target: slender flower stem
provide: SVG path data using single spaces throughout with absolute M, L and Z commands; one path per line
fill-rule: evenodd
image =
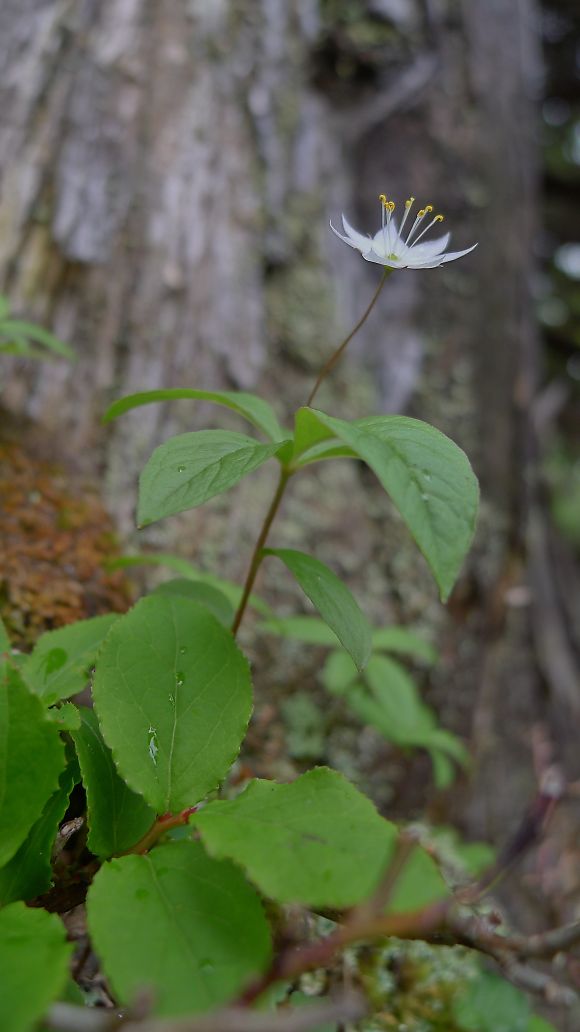
M 262 552 L 271 526 L 276 515 L 285 492 L 288 481 L 293 471 L 286 468 L 282 468 L 277 489 L 267 513 L 254 550 L 246 578 L 241 599 L 231 629 L 235 638 L 242 621 L 257 573 L 262 561 Z M 343 341 L 321 370 L 306 403 L 310 406 L 321 384 L 339 360 L 345 349 L 369 316 L 392 269 L 385 267 L 382 278 L 366 310 L 347 337 Z
M 291 472 L 286 469 L 282 468 L 277 489 L 265 518 L 253 552 L 241 599 L 231 629 L 235 638 L 240 625 L 263 557 L 262 553 L 270 528 L 280 506 Z
M 340 359 L 347 346 L 363 325 L 370 314 L 382 290 L 388 276 L 393 270 L 385 266 L 382 278 L 370 302 L 363 315 L 324 366 L 320 372 L 307 400 L 306 405 L 311 406 L 321 384 Z

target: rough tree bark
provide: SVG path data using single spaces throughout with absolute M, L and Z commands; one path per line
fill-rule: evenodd
M 134 390 L 179 385 L 270 390 L 278 394 L 281 415 L 299 405 L 340 326 L 353 321 L 365 305 L 378 273 L 327 233 L 328 218 L 345 209 L 355 223 L 373 229 L 383 189 L 400 201 L 410 194 L 442 204 L 459 248 L 479 239 L 480 247 L 467 261 L 423 274 L 401 273 L 391 279 L 379 305 L 321 403 L 349 415 L 408 409 L 448 431 L 469 452 L 481 477 L 485 504 L 476 547 L 447 616 L 442 614 L 419 557 L 400 547 L 405 537 L 393 519 L 385 540 L 385 508 L 360 470 L 338 466 L 322 473 L 323 491 L 307 476 L 289 501 L 281 531 L 289 542 L 304 541 L 336 564 L 336 543 L 343 545 L 342 569 L 367 596 L 376 620 L 406 619 L 436 625 L 444 640 L 444 660 L 434 692 L 444 722 L 471 736 L 476 753 L 475 791 L 463 817 L 470 832 L 497 840 L 515 823 L 533 787 L 529 741 L 531 723 L 548 715 L 533 654 L 525 566 L 525 531 L 531 502 L 525 478 L 538 357 L 531 313 L 530 283 L 537 205 L 534 103 L 540 81 L 534 0 L 413 0 L 295 0 L 5 0 L 0 8 L 0 65 L 6 69 L 0 88 L 0 287 L 16 309 L 52 326 L 80 354 L 77 365 L 11 366 L 1 399 L 6 408 L 42 427 L 53 448 L 82 468 L 103 471 L 111 507 L 124 534 L 131 536 L 136 474 L 155 445 L 179 429 L 208 423 L 208 408 L 152 406 L 104 431 L 98 420 L 108 400 Z M 215 557 L 235 576 L 245 567 L 250 531 L 242 505 L 263 512 L 271 483 L 266 473 L 228 499 L 144 533 L 145 544 L 177 546 L 189 556 Z M 352 497 L 352 519 L 336 527 L 336 504 Z M 368 774 L 384 802 L 385 767 Z M 303 531 L 296 529 L 306 500 L 313 508 Z M 404 803 L 424 803 L 417 793 Z

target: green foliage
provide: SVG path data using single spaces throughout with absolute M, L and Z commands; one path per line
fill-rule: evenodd
M 175 595 L 188 598 L 199 603 L 209 610 L 225 627 L 230 627 L 234 617 L 234 608 L 224 593 L 212 585 L 184 578 L 176 578 L 162 583 L 155 589 L 157 593 Z
M 458 998 L 455 1009 L 455 1016 L 460 1028 L 468 1032 L 531 1032 L 538 1027 L 538 1019 L 531 1015 L 529 1002 L 524 994 L 502 978 L 489 972 L 483 971 L 479 975 Z
M 168 440 L 154 451 L 141 474 L 139 485 L 138 522 L 141 526 L 198 506 L 229 489 L 281 450 L 279 444 L 261 444 L 246 435 L 223 430 L 209 430 L 182 434 Z
M 294 575 L 300 586 L 352 658 L 358 669 L 362 671 L 368 660 L 371 649 L 371 629 L 358 604 L 348 589 L 333 572 L 320 561 L 299 551 L 292 549 L 266 549 L 264 554 L 278 557 Z
M 114 760 L 127 784 L 160 813 L 179 810 L 197 803 L 223 779 L 239 750 L 251 712 L 252 694 L 248 664 L 231 637 L 211 613 L 197 603 L 180 596 L 157 594 L 142 599 L 130 612 L 116 621 L 97 660 L 93 687 L 95 706 L 105 741 L 113 752 Z
M 66 942 L 65 929 L 57 916 L 38 909 L 28 909 L 19 901 L 0 910 L 0 1027 L 7 1032 L 29 1032 L 53 1000 L 57 998 L 64 986 L 68 975 L 68 960 L 73 948 Z
M 0 296 L 0 354 L 7 354 L 30 359 L 40 359 L 44 360 L 59 357 L 74 361 L 75 355 L 71 348 L 47 330 L 35 324 L 20 320 L 10 318 L 8 300 Z
M 41 702 L 29 690 L 16 670 L 5 664 L 0 673 L 0 801 L 0 867 L 11 859 L 40 815 L 47 800 L 58 787 L 59 776 L 65 765 L 64 750 L 57 727 L 46 718 Z
M 253 781 L 236 800 L 212 802 L 193 819 L 208 850 L 213 856 L 232 859 L 241 866 L 261 891 L 279 902 L 304 904 L 315 907 L 347 908 L 368 897 L 376 887 L 393 856 L 397 841 L 396 827 L 378 815 L 372 803 L 339 774 L 329 769 L 319 768 L 306 773 L 288 786 L 265 781 Z M 410 896 L 416 907 L 444 895 L 444 885 L 434 864 L 418 849 L 396 888 L 391 905 L 391 909 L 408 909 Z
M 99 857 L 106 858 L 123 852 L 139 841 L 155 820 L 155 813 L 142 797 L 131 790 L 118 774 L 110 751 L 103 739 L 95 711 L 82 707 L 80 727 L 73 735 L 87 798 L 88 846 Z
M 267 965 L 271 954 L 269 927 L 258 896 L 233 864 L 209 858 L 199 843 L 181 842 L 159 848 L 147 856 L 128 856 L 112 861 L 101 868 L 89 893 L 88 910 L 89 927 L 96 947 L 115 992 L 127 1004 L 145 987 L 153 990 L 155 1014 L 174 1015 L 207 1010 L 228 1000 Z
M 76 763 L 70 762 L 61 774 L 57 790 L 50 796 L 39 818 L 34 824 L 22 844 L 7 864 L 0 868 L 0 906 L 19 900 L 30 900 L 47 891 L 50 887 L 52 880 L 51 854 L 59 826 L 63 819 L 68 805 L 70 793 L 78 779 L 78 769 Z
M 38 694 L 46 705 L 51 706 L 56 702 L 79 693 L 86 687 L 97 653 L 110 629 L 118 618 L 117 614 L 109 614 L 78 622 L 60 629 L 48 632 L 41 636 L 32 652 L 23 664 L 22 674 L 31 688 Z
M 185 399 L 207 401 L 229 408 L 243 417 L 274 442 L 283 441 L 287 435 L 281 427 L 271 406 L 260 397 L 246 392 L 208 391 L 185 388 L 175 388 L 136 393 L 125 397 L 112 404 L 102 419 L 106 423 L 135 408 L 148 404 L 170 400 Z
M 324 458 L 335 457 L 337 446 L 340 454 L 360 458 L 372 469 L 395 505 L 431 568 L 443 600 L 448 597 L 473 538 L 478 507 L 478 484 L 465 455 L 455 444 L 434 428 L 420 421 L 401 416 L 372 417 L 348 423 L 311 409 L 300 409 L 296 418 L 294 462 L 299 467 Z

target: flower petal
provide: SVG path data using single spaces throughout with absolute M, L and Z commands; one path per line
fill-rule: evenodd
M 400 263 L 397 259 L 393 260 L 389 258 L 378 255 L 372 250 L 369 252 L 362 255 L 365 260 L 371 262 L 379 264 L 385 267 L 394 268 L 404 268 L 405 266 Z
M 413 252 L 418 258 L 427 260 L 441 253 L 448 245 L 451 235 L 449 232 L 436 239 L 427 241 L 415 245 L 411 244 L 410 247 Z
M 343 213 L 342 217 L 342 221 L 345 232 L 348 236 L 352 245 L 359 249 L 362 252 L 368 251 L 372 245 L 372 241 L 369 235 L 365 236 L 351 226 Z
M 343 234 L 333 226 L 332 222 L 330 222 L 330 227 L 333 232 L 337 237 L 350 246 L 356 249 L 360 250 L 357 244 L 352 241 L 349 237 Z
M 455 252 L 450 252 L 444 255 L 442 259 L 444 263 L 455 260 L 462 257 L 467 254 L 474 250 L 478 245 L 477 243 L 464 250 Z

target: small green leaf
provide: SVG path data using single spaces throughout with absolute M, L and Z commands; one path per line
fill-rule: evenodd
M 93 691 L 100 727 L 122 777 L 160 813 L 178 811 L 198 802 L 223 779 L 239 751 L 251 712 L 252 691 L 248 664 L 228 631 L 204 607 L 186 598 L 156 593 L 139 601 L 112 629 L 97 660 Z
M 267 402 L 258 396 L 244 392 L 212 391 L 198 390 L 186 388 L 170 388 L 136 393 L 125 397 L 112 404 L 103 417 L 103 422 L 108 422 L 133 409 L 147 404 L 171 400 L 186 399 L 212 402 L 231 409 L 243 417 L 274 442 L 282 441 L 288 434 L 282 429 L 272 408 Z
M 0 867 L 10 860 L 41 813 L 44 805 L 58 786 L 59 776 L 64 766 L 64 748 L 56 726 L 46 718 L 40 700 L 30 692 L 17 672 L 5 664 L 0 674 L 0 806 Z
M 373 417 L 350 423 L 311 409 L 300 409 L 296 416 L 295 459 L 300 466 L 300 448 L 306 449 L 331 437 L 345 445 L 371 468 L 392 500 L 430 566 L 444 602 L 449 595 L 472 540 L 477 516 L 479 491 L 477 482 L 467 458 L 461 449 L 436 429 L 418 420 L 400 416 Z
M 209 584 L 184 578 L 176 578 L 162 583 L 155 588 L 155 593 L 177 595 L 191 599 L 204 606 L 226 627 L 230 628 L 234 617 L 234 609 L 230 602 L 223 592 Z
M 118 618 L 118 614 L 112 613 L 77 622 L 57 630 L 47 632 L 40 637 L 30 655 L 23 664 L 22 671 L 23 676 L 32 689 L 38 694 L 46 705 L 50 706 L 60 700 L 81 692 L 87 685 L 90 670 L 94 663 L 97 652 L 110 629 Z
M 176 1015 L 208 1010 L 228 1001 L 268 965 L 271 953 L 269 928 L 258 895 L 232 863 L 215 861 L 207 856 L 200 843 L 180 842 L 159 847 L 146 856 L 127 856 L 106 864 L 97 874 L 88 895 L 88 922 L 94 944 L 114 991 L 122 1002 L 130 1003 L 141 990 L 153 991 L 155 1014 Z
M 0 911 L 0 976 L 2 988 L 0 995 L 0 1027 L 7 1032 L 29 1032 L 64 988 L 68 974 L 68 963 L 73 947 L 66 942 L 65 930 L 59 918 L 40 909 L 31 909 L 16 901 Z
M 22 844 L 9 862 L 0 869 L 0 907 L 15 900 L 30 900 L 42 894 L 50 888 L 52 881 L 51 853 L 58 829 L 67 809 L 70 794 L 78 778 L 78 768 L 76 762 L 69 764 L 61 774 L 58 787 L 46 804 L 40 817 L 33 826 Z
M 335 647 L 339 644 L 337 636 L 326 623 L 316 617 L 304 616 L 293 616 L 284 618 L 272 618 L 259 624 L 258 629 L 262 633 L 272 634 L 308 644 Z
M 345 651 L 341 650 L 330 653 L 322 670 L 321 676 L 322 682 L 327 690 L 333 694 L 344 695 L 352 684 L 356 681 L 358 672 L 356 666 L 348 654 Z
M 139 486 L 138 525 L 144 526 L 168 516 L 194 508 L 229 489 L 279 451 L 280 444 L 262 444 L 245 435 L 223 430 L 207 430 L 177 435 L 157 448 L 148 461 L 140 477 Z
M 385 656 L 373 656 L 368 665 L 365 676 L 372 694 L 370 698 L 380 706 L 381 717 L 379 729 L 392 741 L 403 745 L 416 743 L 424 739 L 425 734 L 429 734 L 436 724 L 435 718 L 430 709 L 423 704 L 413 680 L 404 668 L 397 662 Z
M 9 636 L 6 628 L 4 623 L 0 617 L 0 654 L 8 652 L 9 653 L 11 649 L 11 644 Z
M 438 658 L 437 653 L 431 644 L 417 634 L 402 627 L 392 626 L 373 631 L 373 650 L 382 651 L 415 657 L 430 665 L 436 663 Z
M 349 590 L 337 576 L 320 561 L 302 552 L 292 549 L 265 549 L 263 554 L 276 556 L 283 562 L 294 576 L 302 589 L 353 659 L 359 670 L 363 669 L 367 662 L 371 651 L 371 628 L 356 601 Z
M 133 792 L 119 776 L 110 751 L 103 740 L 95 711 L 85 708 L 81 708 L 81 728 L 72 735 L 77 751 L 83 782 L 87 796 L 88 822 L 88 848 L 100 858 L 106 858 L 122 852 L 138 842 L 153 824 L 156 814 L 140 795 Z
M 45 347 L 49 351 L 72 361 L 76 358 L 74 351 L 66 344 L 53 334 L 38 325 L 20 320 L 10 319 L 0 321 L 0 336 L 6 340 L 16 338 L 30 340 Z
M 319 908 L 325 907 L 346 908 L 368 897 L 376 887 L 394 853 L 398 833 L 394 825 L 380 817 L 372 803 L 339 774 L 326 768 L 317 768 L 303 775 L 292 783 L 279 785 L 268 781 L 254 781 L 234 800 L 212 802 L 193 818 L 208 851 L 218 858 L 226 857 L 241 865 L 262 892 L 281 903 L 298 903 Z M 421 897 L 415 905 L 420 906 L 446 893 L 437 871 L 428 882 L 428 898 Z M 398 910 L 400 902 L 396 893 L 390 907 Z M 425 854 L 424 864 L 429 867 L 430 859 Z M 410 902 L 405 889 L 405 907 Z
M 73 703 L 65 702 L 57 706 L 50 707 L 46 712 L 47 718 L 53 721 L 61 731 L 72 731 L 80 727 L 80 717 L 78 707 Z

